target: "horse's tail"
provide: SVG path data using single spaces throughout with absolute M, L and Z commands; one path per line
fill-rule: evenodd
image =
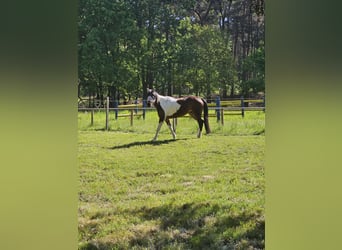
M 208 135 L 211 131 L 209 126 L 208 113 L 208 106 L 206 101 L 202 98 L 201 98 L 203 102 L 204 106 L 204 123 L 206 132 Z

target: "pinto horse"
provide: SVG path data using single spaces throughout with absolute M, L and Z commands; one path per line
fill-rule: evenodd
M 182 116 L 188 114 L 196 120 L 197 120 L 199 127 L 197 137 L 200 138 L 201 136 L 203 125 L 204 124 L 207 135 L 210 133 L 210 129 L 208 119 L 208 109 L 207 102 L 202 98 L 191 96 L 180 98 L 175 98 L 168 96 L 164 96 L 160 95 L 155 91 L 151 89 L 148 89 L 147 102 L 149 106 L 153 105 L 157 110 L 159 118 L 159 123 L 153 141 L 157 141 L 158 134 L 163 123 L 165 121 L 169 128 L 171 132 L 174 140 L 176 139 L 176 135 L 174 130 L 169 120 L 170 118 L 174 118 Z M 203 111 L 204 115 L 203 120 L 201 117 Z

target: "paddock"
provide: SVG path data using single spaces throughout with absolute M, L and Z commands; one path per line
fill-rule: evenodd
M 224 110 L 220 118 L 225 118 L 218 121 L 215 107 L 211 107 L 209 121 L 212 132 L 208 135 L 203 135 L 201 139 L 196 138 L 198 126 L 196 121 L 190 117 L 177 118 L 177 140 L 173 140 L 168 127 L 163 125 L 157 141 L 151 142 L 159 119 L 155 108 L 136 107 L 103 108 L 83 110 L 78 113 L 78 157 L 80 178 L 79 205 L 79 249 L 160 249 L 167 244 L 175 249 L 263 249 L 265 234 L 264 198 L 265 186 L 264 168 L 265 126 L 265 112 L 261 110 L 245 110 L 245 116 L 225 114 L 236 110 Z
M 264 249 L 265 226 L 264 205 L 265 180 L 264 175 L 264 155 L 265 135 L 254 135 L 252 131 L 246 131 L 246 123 L 235 124 L 239 131 L 228 131 L 228 136 L 216 129 L 210 134 L 199 139 L 190 133 L 196 133 L 197 123 L 191 118 L 181 120 L 177 140 L 172 140 L 167 127 L 160 131 L 159 140 L 153 143 L 151 139 L 155 132 L 156 121 L 151 113 L 137 126 L 131 127 L 132 131 L 124 129 L 126 123 L 119 119 L 117 123 L 122 122 L 122 127 L 108 130 L 89 130 L 81 128 L 78 135 L 79 188 L 79 249 L 161 249 L 167 245 L 177 249 Z M 248 113 L 243 120 L 235 115 L 231 118 L 245 122 L 250 119 Z

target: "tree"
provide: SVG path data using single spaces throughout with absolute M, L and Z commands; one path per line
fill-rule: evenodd
M 247 80 L 243 83 L 242 88 L 242 93 L 246 95 L 247 95 L 251 92 L 252 93 L 264 92 L 265 90 L 265 64 L 264 47 L 260 47 L 252 54 L 246 58 L 243 64 L 243 68 L 244 72 L 247 72 L 247 76 L 248 76 Z
M 247 95 L 264 89 L 263 65 L 264 23 L 263 0 L 186 0 L 182 1 L 166 0 L 122 0 L 110 1 L 80 0 L 79 9 L 79 42 L 78 46 L 79 62 L 79 95 L 95 96 L 101 100 L 106 93 L 113 99 L 140 97 L 146 98 L 146 87 L 155 87 L 163 94 L 172 95 L 195 94 L 209 97 L 212 93 L 221 94 L 225 97 L 229 95 L 242 94 Z

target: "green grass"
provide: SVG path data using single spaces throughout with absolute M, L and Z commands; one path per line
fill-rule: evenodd
M 79 249 L 264 249 L 264 188 L 265 184 L 264 173 L 264 150 L 265 136 L 253 134 L 264 131 L 264 114 L 260 112 L 249 112 L 243 120 L 240 116 L 226 116 L 224 126 L 216 123 L 215 118 L 210 119 L 213 133 L 200 139 L 196 138 L 196 122 L 187 118 L 179 119 L 177 130 L 177 140 L 171 140 L 171 134 L 164 124 L 157 142 L 151 143 L 157 124 L 157 118 L 154 113 L 147 114 L 146 120 L 140 119 L 134 120 L 134 127 L 129 126 L 129 118 L 121 118 L 117 121 L 111 120 L 110 131 L 104 131 L 104 114 L 98 113 L 94 118 L 95 125 L 90 128 L 90 114 L 79 114 L 79 150 L 78 154 L 80 178 L 79 183 Z
M 224 123 L 223 127 L 219 122 L 216 121 L 216 117 L 209 117 L 210 125 L 211 129 L 214 134 L 227 135 L 255 135 L 264 134 L 265 128 L 265 113 L 262 111 L 247 111 L 244 118 L 239 115 L 224 115 Z M 116 120 L 113 112 L 110 113 L 109 126 L 109 131 L 115 131 L 140 133 L 154 133 L 158 124 L 158 118 L 155 110 L 151 111 L 147 111 L 145 120 L 141 117 L 134 117 L 133 126 L 130 126 L 130 117 L 120 117 Z M 90 112 L 79 112 L 78 119 L 79 129 L 83 131 L 96 131 L 105 129 L 105 113 L 99 111 L 94 113 L 94 123 L 92 126 Z M 179 138 L 183 135 L 197 134 L 198 125 L 195 120 L 189 117 L 177 118 L 178 121 L 176 131 Z M 167 135 L 163 138 L 170 138 L 170 132 L 165 122 L 161 129 L 160 133 Z M 128 111 L 120 111 L 120 114 L 128 114 Z

